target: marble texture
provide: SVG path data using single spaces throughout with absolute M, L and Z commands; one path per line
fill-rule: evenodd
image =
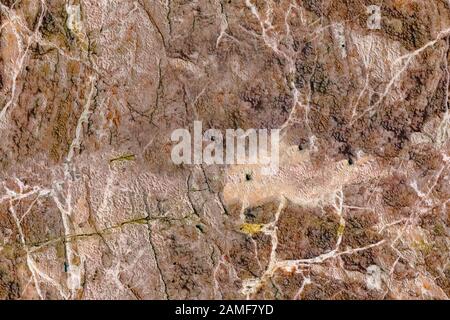
M 449 231 L 450 223 L 450 134 L 449 93 L 450 1 L 433 0 L 231 0 L 0 0 L 0 299 L 448 299 L 450 295 Z M 174 165 L 170 158 L 172 130 L 192 127 L 194 119 L 203 121 L 204 128 L 281 128 L 280 170 L 276 176 L 243 178 L 256 168 L 240 165 Z M 381 28 L 370 28 L 371 5 L 380 5 Z

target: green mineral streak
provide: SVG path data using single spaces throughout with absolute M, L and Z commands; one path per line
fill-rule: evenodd
M 110 160 L 110 163 L 118 162 L 129 161 L 134 161 L 136 158 L 134 154 L 128 154 Z

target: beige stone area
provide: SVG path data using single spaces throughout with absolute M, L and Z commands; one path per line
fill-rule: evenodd
M 369 29 L 367 7 L 380 1 L 356 0 L 0 0 L 0 299 L 448 299 L 450 295 L 450 123 L 449 102 L 450 2 L 442 0 L 381 1 L 381 28 Z M 202 121 L 203 129 L 280 129 L 280 168 L 275 175 L 262 175 L 259 165 L 175 165 L 171 159 L 171 133 L 178 128 L 192 129 L 195 120 Z

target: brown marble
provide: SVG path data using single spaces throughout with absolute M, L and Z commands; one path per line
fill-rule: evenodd
M 450 297 L 450 182 L 450 132 L 449 93 L 450 2 L 445 0 L 315 0 L 0 0 L 0 299 L 446 299 Z M 243 165 L 175 165 L 171 159 L 173 129 L 192 128 L 194 120 L 201 120 L 205 129 L 281 129 L 280 168 L 276 176 L 250 175 L 259 167 Z M 370 5 L 379 5 L 380 26 L 375 26 L 377 13 Z

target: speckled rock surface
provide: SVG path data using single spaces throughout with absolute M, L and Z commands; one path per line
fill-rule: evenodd
M 349 0 L 0 0 L 0 299 L 447 299 L 450 295 L 450 237 L 450 123 L 449 102 L 450 2 L 442 0 L 383 0 Z M 192 127 L 194 120 L 201 120 L 205 129 L 281 129 L 280 171 L 274 176 L 247 175 L 256 168 L 244 165 L 175 165 L 171 160 L 172 130 Z M 372 28 L 374 13 L 371 5 L 379 5 L 380 28 Z

